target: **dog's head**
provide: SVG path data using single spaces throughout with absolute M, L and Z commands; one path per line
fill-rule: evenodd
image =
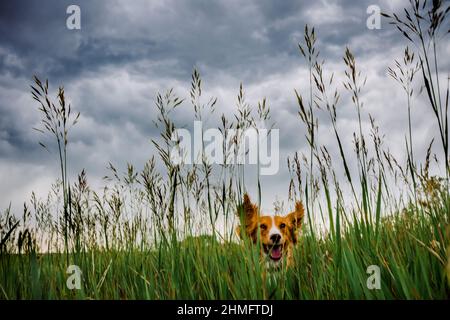
M 294 211 L 284 216 L 259 215 L 258 207 L 252 203 L 248 195 L 245 193 L 242 210 L 244 215 L 243 220 L 244 225 L 238 228 L 238 235 L 242 238 L 246 235 L 255 243 L 257 242 L 259 229 L 259 236 L 262 246 L 262 254 L 267 258 L 269 262 L 278 264 L 284 256 L 287 256 L 288 252 L 297 241 L 298 233 L 302 223 L 304 215 L 304 209 L 301 202 L 297 202 Z

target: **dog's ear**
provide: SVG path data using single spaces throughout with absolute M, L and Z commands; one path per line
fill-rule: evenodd
M 243 204 L 240 211 L 238 212 L 239 216 L 243 215 L 243 222 L 245 229 L 245 233 L 252 238 L 254 238 L 256 234 L 257 224 L 257 218 L 258 210 L 257 206 L 252 203 L 247 193 L 245 195 L 244 193 Z M 238 227 L 237 231 L 239 236 L 242 238 L 244 237 L 242 227 Z
M 296 229 L 300 228 L 303 222 L 304 214 L 304 209 L 303 204 L 299 201 L 297 201 L 295 207 L 295 211 L 294 211 L 289 214 L 289 218 L 290 218 L 295 229 Z

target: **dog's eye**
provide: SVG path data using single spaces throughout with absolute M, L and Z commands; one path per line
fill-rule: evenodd
M 281 230 L 282 229 L 286 227 L 285 223 L 281 223 L 280 226 Z
M 267 229 L 267 226 L 265 224 L 261 224 L 260 227 L 260 229 L 265 230 Z

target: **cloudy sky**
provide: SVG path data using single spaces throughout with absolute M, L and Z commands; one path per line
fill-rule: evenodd
M 34 189 L 43 197 L 58 175 L 56 154 L 47 152 L 37 144 L 43 139 L 32 128 L 39 125 L 39 114 L 29 88 L 34 74 L 49 79 L 52 93 L 62 84 L 74 110 L 82 112 L 79 124 L 72 130 L 70 140 L 71 176 L 86 168 L 90 183 L 100 187 L 108 162 L 113 162 L 122 172 L 129 161 L 139 168 L 156 152 L 149 139 L 158 135 L 152 121 L 156 119 L 155 95 L 172 87 L 180 97 L 189 98 L 190 76 L 194 67 L 202 74 L 204 95 L 218 97 L 217 112 L 231 115 L 235 110 L 236 98 L 241 81 L 246 92 L 247 101 L 254 106 L 265 96 L 272 111 L 272 118 L 280 132 L 280 174 L 263 178 L 263 208 L 270 208 L 275 198 L 286 199 L 289 180 L 286 168 L 286 157 L 298 150 L 306 150 L 305 130 L 298 118 L 294 88 L 305 93 L 309 90 L 306 65 L 297 48 L 306 23 L 316 27 L 321 58 L 326 61 L 327 72 L 334 72 L 342 97 L 339 107 L 339 127 L 350 153 L 352 132 L 356 130 L 356 112 L 341 84 L 345 68 L 342 59 L 346 45 L 351 48 L 363 73 L 367 76 L 367 83 L 362 93 L 365 112 L 363 118 L 368 125 L 368 113 L 372 114 L 387 138 L 386 145 L 402 160 L 404 135 L 407 127 L 405 97 L 399 86 L 387 76 L 387 68 L 400 57 L 407 42 L 383 19 L 380 31 L 366 28 L 367 6 L 374 4 L 386 12 L 400 11 L 407 1 L 339 1 L 335 0 L 305 1 L 232 0 L 214 1 L 201 0 L 185 1 L 120 1 L 116 0 L 82 1 L 49 0 L 45 1 L 5 0 L 0 3 L 0 210 L 11 204 L 18 211 Z M 415 148 L 418 155 L 423 156 L 430 140 L 437 134 L 434 119 L 423 96 L 415 96 L 413 117 Z M 318 113 L 320 125 L 320 142 L 327 145 L 333 154 L 336 150 L 326 113 Z M 72 3 L 81 7 L 81 30 L 69 30 L 66 26 L 66 9 Z M 190 103 L 185 103 L 176 117 L 180 125 L 191 126 L 193 121 Z M 450 55 L 450 46 L 447 39 L 439 49 L 444 57 Z M 442 59 L 440 67 L 446 75 L 449 69 L 449 59 Z M 250 192 L 255 192 L 254 183 L 248 180 Z

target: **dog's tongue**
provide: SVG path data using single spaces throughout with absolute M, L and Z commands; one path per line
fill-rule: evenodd
M 273 247 L 271 252 L 271 256 L 273 259 L 277 259 L 281 258 L 281 247 L 279 246 L 275 246 L 277 247 Z

